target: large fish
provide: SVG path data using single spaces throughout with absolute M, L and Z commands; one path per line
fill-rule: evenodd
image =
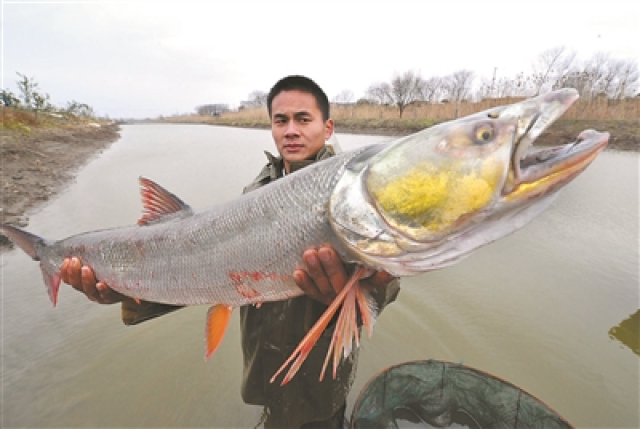
M 0 229 L 40 265 L 51 301 L 56 305 L 63 259 L 74 255 L 93 268 L 98 278 L 120 293 L 140 300 L 179 305 L 212 305 L 207 320 L 207 358 L 220 342 L 233 307 L 287 299 L 302 294 L 290 275 L 307 247 L 330 243 L 344 259 L 358 264 L 350 281 L 278 373 L 293 362 L 282 384 L 293 376 L 336 311 L 341 310 L 325 365 L 333 357 L 334 374 L 341 355 L 347 355 L 358 338 L 357 307 L 369 332 L 376 314 L 365 291 L 358 287 L 358 280 L 374 270 L 385 270 L 397 276 L 409 276 L 453 264 L 476 249 L 521 228 L 548 207 L 557 191 L 584 170 L 607 144 L 609 135 L 591 130 L 582 132 L 571 144 L 530 152 L 531 143 L 579 97 L 574 89 L 563 89 L 507 106 L 502 106 L 438 125 L 403 138 L 343 153 L 297 172 L 224 205 L 197 213 L 175 196 L 148 179 L 140 179 L 144 212 L 137 225 L 84 233 L 54 242 L 5 224 Z

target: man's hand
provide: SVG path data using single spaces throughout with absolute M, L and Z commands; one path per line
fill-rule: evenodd
M 307 249 L 303 254 L 303 260 L 305 264 L 305 269 L 298 269 L 294 270 L 293 276 L 296 283 L 304 292 L 308 296 L 327 305 L 331 303 L 336 296 L 343 288 L 349 279 L 349 275 L 342 260 L 332 247 L 328 246 L 321 246 L 317 249 L 313 248 Z M 376 288 L 386 286 L 395 278 L 387 272 L 381 271 L 359 282 L 365 287 Z
M 79 258 L 74 257 L 72 258 L 66 258 L 63 263 L 61 269 L 61 274 L 62 280 L 70 285 L 75 289 L 85 294 L 89 300 L 97 302 L 101 304 L 111 304 L 132 299 L 117 292 L 110 288 L 103 282 L 98 282 L 92 269 L 87 266 L 83 266 Z

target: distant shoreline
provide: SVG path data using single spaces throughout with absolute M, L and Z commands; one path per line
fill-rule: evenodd
M 588 129 L 593 129 L 603 132 L 609 132 L 611 136 L 607 149 L 622 151 L 640 152 L 640 120 L 632 120 L 617 121 L 611 120 L 560 120 L 555 123 L 536 140 L 535 145 L 540 146 L 553 146 L 572 142 L 581 131 Z M 388 124 L 381 126 L 366 126 L 359 124 L 349 124 L 349 121 L 336 121 L 335 133 L 380 135 L 394 137 L 402 137 L 418 131 L 425 127 Z M 207 119 L 186 117 L 166 119 L 157 122 L 168 123 L 183 123 L 200 124 L 251 129 L 270 129 L 270 124 L 265 121 L 236 120 L 232 121 L 214 118 Z

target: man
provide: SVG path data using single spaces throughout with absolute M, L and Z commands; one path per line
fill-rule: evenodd
M 345 266 L 333 248 L 321 245 L 303 252 L 304 267 L 294 269 L 293 278 L 305 295 L 285 301 L 263 303 L 261 307 L 245 306 L 240 309 L 244 369 L 242 387 L 242 398 L 247 404 L 264 405 L 267 416 L 264 427 L 286 427 L 325 428 L 342 427 L 346 405 L 346 398 L 354 378 L 358 350 L 341 363 L 335 380 L 329 375 L 320 383 L 318 377 L 332 336 L 332 326 L 323 334 L 296 376 L 285 386 L 270 382 L 270 378 L 283 363 L 348 280 L 350 267 Z M 267 154 L 269 162 L 244 192 L 249 192 L 315 162 L 333 156 L 333 148 L 324 144 L 332 135 L 334 125 L 329 113 L 329 101 L 323 90 L 312 80 L 302 76 L 288 76 L 277 82 L 271 90 L 267 100 L 273 138 L 280 157 Z M 128 325 L 136 324 L 180 308 L 162 304 L 135 301 L 112 290 L 105 284 L 96 280 L 92 270 L 76 258 L 65 260 L 62 272 L 63 280 L 88 296 L 91 300 L 101 303 L 122 302 L 123 322 Z M 381 309 L 395 299 L 399 289 L 398 282 L 386 272 L 380 272 L 361 282 L 363 286 L 368 287 Z

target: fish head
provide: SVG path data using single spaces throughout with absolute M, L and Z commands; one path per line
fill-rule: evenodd
M 365 150 L 348 164 L 331 197 L 329 210 L 332 227 L 350 251 L 369 264 L 397 275 L 411 275 L 449 265 L 468 255 L 472 251 L 520 228 L 548 207 L 557 191 L 584 170 L 607 144 L 608 134 L 590 130 L 582 133 L 575 142 L 561 146 L 534 151 L 530 150 L 532 143 L 579 98 L 574 89 L 563 89 L 507 106 L 502 106 L 438 125 L 392 142 Z

